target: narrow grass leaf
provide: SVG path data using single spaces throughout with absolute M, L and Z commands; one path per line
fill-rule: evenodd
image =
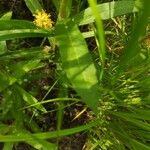
M 7 50 L 6 41 L 0 41 L 0 55 L 6 53 Z M 7 20 L 11 19 L 12 15 L 12 12 L 8 12 L 4 14 L 0 19 L 1 20 Z
M 60 0 L 60 5 L 58 17 L 60 20 L 63 19 L 68 18 L 71 12 L 72 8 L 72 0 Z
M 39 101 L 29 93 L 24 90 L 24 89 L 17 85 L 15 85 L 15 87 L 20 94 L 23 100 L 29 105 L 35 104 Z M 35 108 L 36 108 L 42 111 L 42 112 L 46 112 L 46 109 L 40 104 L 38 105 L 36 105 Z
M 0 55 L 4 54 L 7 50 L 6 43 L 6 41 L 0 41 Z
M 7 20 L 11 19 L 12 15 L 12 11 L 10 11 L 6 13 L 0 18 L 0 20 Z
M 50 56 L 49 54 L 45 53 L 44 53 L 43 49 L 45 48 L 39 47 L 33 47 L 29 49 L 22 49 L 15 51 L 8 51 L 6 54 L 0 55 L 0 61 L 10 61 L 15 59 L 19 59 L 17 58 L 21 59 L 25 58 L 26 59 L 36 58 L 41 60 L 49 58 Z
M 27 6 L 32 13 L 33 14 L 37 12 L 35 11 L 41 11 L 43 9 L 40 3 L 39 4 L 39 0 L 24 0 Z
M 122 57 L 119 64 L 118 70 L 118 74 L 122 72 L 126 69 L 130 67 L 130 68 L 134 66 L 139 66 L 138 61 L 140 61 L 139 58 L 136 62 L 136 57 L 142 53 L 141 49 L 139 45 L 139 41 L 140 37 L 144 35 L 146 27 L 148 24 L 148 22 L 150 14 L 150 8 L 149 10 L 150 1 L 145 0 L 141 2 L 143 3 L 143 9 L 139 15 L 139 19 L 131 34 L 131 37 L 128 43 L 128 44 L 124 50 L 123 53 Z M 135 64 L 134 62 L 135 61 Z
M 60 6 L 60 0 L 52 0 L 53 3 L 58 13 Z
M 134 112 L 133 113 L 129 112 L 130 113 L 124 112 L 118 112 L 115 114 L 118 114 L 128 118 L 132 118 L 144 120 L 150 120 L 150 111 L 148 110 L 142 110 L 138 109 L 140 110 L 134 110 Z
M 0 41 L 9 40 L 16 38 L 24 38 L 28 37 L 26 38 L 35 37 L 47 37 L 51 35 L 50 33 L 41 29 L 16 29 L 12 30 L 8 30 L 0 31 Z
M 18 20 L 12 19 L 14 20 L 0 20 L 0 31 L 5 30 L 22 29 L 37 29 L 37 28 L 32 22 L 23 20 Z
M 32 59 L 34 60 L 29 60 L 21 61 L 15 64 L 10 64 L 9 67 L 11 72 L 12 70 L 12 75 L 17 79 L 19 79 L 28 72 L 34 69 L 41 64 L 40 60 L 38 59 Z
M 20 20 L 0 20 L 0 41 L 8 40 L 16 38 L 34 37 L 47 37 L 51 35 L 50 31 L 45 30 L 40 28 L 38 30 L 37 28 L 32 22 Z
M 46 150 L 57 150 L 57 146 L 56 145 L 49 142 L 45 140 L 39 139 L 33 136 L 31 136 L 32 140 L 27 140 L 26 143 L 30 144 L 30 145 L 39 150 L 39 149 Z
M 16 78 L 10 75 L 5 71 L 1 69 L 0 72 L 0 91 L 4 90 L 6 88 L 16 82 L 18 80 Z
M 35 59 L 37 60 L 32 59 L 34 60 L 20 62 L 16 64 L 12 64 L 12 66 L 10 68 L 12 72 L 12 74 L 9 73 L 4 70 L 1 69 L 0 72 L 0 91 L 2 91 L 6 88 L 13 84 L 24 75 L 31 70 L 38 66 L 40 62 L 40 60 Z
M 138 140 L 131 139 L 132 145 L 132 146 L 134 149 L 135 150 L 139 150 L 137 149 L 142 150 L 150 150 L 150 146 L 143 144 L 142 143 L 137 141 Z
M 6 142 L 5 144 L 4 142 L 3 150 L 12 150 L 13 148 L 14 143 Z
M 0 123 L 0 134 L 3 135 L 1 134 L 6 134 L 13 130 L 14 130 L 14 126 L 13 125 L 9 125 L 3 124 L 1 121 Z
M 27 141 L 32 140 L 31 136 L 33 135 L 35 137 L 39 139 L 49 139 L 61 137 L 74 134 L 80 132 L 87 130 L 91 128 L 100 124 L 100 120 L 95 120 L 91 122 L 90 122 L 85 125 L 82 125 L 78 127 L 73 127 L 75 128 L 61 130 L 57 131 L 47 132 L 41 133 L 37 133 L 30 135 L 25 133 L 21 133 L 9 135 L 0 135 L 0 142 L 12 142 Z
M 144 130 L 149 131 L 150 131 L 150 125 L 147 123 L 143 121 L 138 120 L 138 119 L 133 118 L 129 117 L 131 116 L 123 115 L 123 113 L 113 112 L 113 114 L 119 117 L 124 119 L 132 124 L 133 124 L 138 127 L 139 127 Z
M 59 22 L 56 26 L 56 39 L 58 43 L 60 52 L 61 60 L 62 60 L 63 68 L 64 69 L 69 80 L 73 87 L 78 93 L 82 98 L 85 103 L 95 112 L 97 111 L 97 106 L 99 99 L 98 81 L 97 76 L 96 68 L 95 67 L 93 61 L 89 52 L 85 41 L 82 35 L 77 26 L 74 22 L 70 21 L 65 23 L 62 21 L 63 22 Z
M 101 12 L 100 14 L 97 8 L 97 3 L 93 0 L 88 0 L 90 6 L 94 17 L 95 17 L 96 29 L 96 35 L 95 35 L 97 43 L 99 55 L 99 57 L 101 61 L 102 67 L 100 75 L 100 80 L 102 80 L 102 77 L 104 72 L 105 58 L 106 60 L 105 56 L 106 58 L 105 53 L 106 53 L 105 50 L 105 43 L 104 32 L 103 25 L 101 17 Z
M 115 136 L 115 138 L 117 138 L 120 142 L 121 140 L 121 144 L 122 143 L 130 149 L 132 149 L 132 147 L 131 140 L 129 139 L 131 139 L 127 132 L 124 130 L 123 126 L 119 126 L 121 125 L 117 122 L 111 122 L 110 124 L 110 128 L 112 132 Z

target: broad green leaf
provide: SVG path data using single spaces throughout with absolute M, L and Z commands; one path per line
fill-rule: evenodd
M 77 26 L 74 22 L 70 21 L 66 22 L 66 23 L 62 21 L 63 22 L 59 22 L 56 26 L 56 39 L 58 43 L 61 59 L 63 65 L 63 69 L 64 69 L 69 80 L 73 87 L 81 97 L 86 104 L 95 112 L 97 111 L 97 106 L 99 99 L 98 81 L 97 76 L 96 69 L 94 65 L 93 61 L 89 52 L 85 41 Z
M 102 20 L 110 19 L 111 18 L 122 15 L 130 13 L 137 12 L 138 10 L 137 5 L 136 7 L 136 2 L 133 0 L 124 0 L 122 1 L 115 1 L 101 4 L 97 5 L 97 10 L 98 8 L 99 12 L 101 15 Z M 93 15 L 91 8 L 88 8 L 86 9 L 80 13 L 76 15 L 73 19 L 77 24 L 82 25 L 88 24 L 94 22 L 95 17 Z
M 41 11 L 43 9 L 41 5 L 38 0 L 24 0 L 27 6 L 32 13 L 33 14 L 37 13 L 35 12 L 37 11 Z

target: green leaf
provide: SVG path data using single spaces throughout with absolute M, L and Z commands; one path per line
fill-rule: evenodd
M 38 100 L 29 93 L 24 90 L 24 89 L 17 85 L 15 85 L 15 87 L 22 97 L 23 100 L 27 102 L 28 105 L 30 105 L 38 103 Z M 42 112 L 46 112 L 46 110 L 41 104 L 39 105 L 35 105 L 35 109 L 36 108 L 42 111 Z
M 60 7 L 60 1 L 58 0 L 52 0 L 53 3 L 57 10 L 58 11 Z
M 136 150 L 139 149 L 145 150 L 149 150 L 150 147 L 149 147 L 143 143 L 141 143 L 134 139 L 133 137 L 129 136 L 129 134 L 124 129 L 123 125 L 117 122 L 111 122 L 110 127 L 117 138 L 119 138 L 120 141 L 124 144 L 130 149 Z M 127 126 L 126 124 L 125 126 Z
M 37 29 L 37 28 L 32 22 L 23 20 L 0 20 L 0 31 L 5 30 L 21 29 Z
M 51 35 L 50 31 L 45 30 L 40 28 L 38 29 L 32 22 L 20 20 L 0 20 L 0 41 L 13 39 L 16 38 L 34 37 L 47 37 Z
M 150 125 L 147 123 L 143 121 L 141 121 L 137 119 L 133 118 L 129 115 L 127 115 L 122 112 L 112 112 L 112 114 L 117 116 L 125 120 L 138 127 L 144 130 L 149 131 L 150 131 Z
M 89 52 L 85 41 L 77 26 L 77 25 L 73 23 L 75 22 L 69 21 L 65 23 L 63 22 L 59 22 L 56 26 L 56 39 L 58 43 L 60 52 L 61 60 L 62 60 L 63 68 L 65 71 L 67 76 L 73 87 L 78 93 L 82 98 L 85 103 L 95 112 L 97 111 L 97 106 L 99 99 L 98 81 L 97 76 L 96 69 L 94 65 L 93 61 Z
M 124 117 L 130 118 L 128 117 L 132 118 L 146 120 L 150 120 L 150 116 L 149 118 L 150 114 L 150 111 L 148 110 L 142 110 L 138 109 L 140 110 L 134 110 L 134 112 L 130 113 L 132 112 L 127 113 L 129 112 L 119 112 L 115 113 L 118 114 Z
M 41 5 L 38 0 L 24 0 L 27 6 L 32 13 L 33 14 L 37 13 L 35 12 L 37 11 L 41 11 L 43 9 Z
M 13 144 L 15 143 L 11 143 L 8 142 L 4 143 L 3 150 L 12 150 L 13 148 Z
M 0 55 L 5 53 L 7 51 L 6 42 L 7 41 L 0 41 Z
M 5 13 L 0 19 L 1 20 L 7 20 L 11 19 L 12 15 L 12 11 Z
M 46 37 L 50 36 L 50 33 L 41 29 L 14 29 L 12 30 L 8 30 L 0 31 L 0 41 L 6 40 L 10 40 L 16 38 L 24 38 L 29 37 L 27 38 L 32 37 Z
M 1 69 L 0 72 L 0 91 L 2 91 L 9 86 L 13 84 L 24 75 L 31 70 L 38 66 L 40 62 L 40 60 L 36 59 L 37 60 L 32 59 L 34 60 L 20 62 L 16 64 L 14 64 L 8 69 L 11 69 L 12 74 L 9 73 L 4 70 Z
M 45 48 L 39 47 L 33 47 L 29 49 L 24 49 L 15 51 L 7 52 L 6 54 L 0 55 L 0 61 L 5 61 L 17 59 L 19 58 L 20 59 L 26 58 L 27 59 L 35 58 L 40 59 L 45 59 L 50 57 L 50 55 L 46 53 L 43 52 L 43 49 Z
M 99 12 L 101 15 L 102 20 L 110 19 L 111 18 L 122 15 L 130 13 L 137 12 L 138 10 L 136 6 L 136 2 L 133 0 L 125 0 L 121 1 L 115 1 L 101 4 L 97 5 L 97 10 L 98 8 Z M 94 22 L 95 17 L 93 15 L 91 8 L 88 8 L 86 9 L 80 13 L 76 15 L 73 19 L 77 24 L 82 25 L 88 24 Z
M 46 141 L 46 140 L 39 139 L 33 136 L 31 136 L 32 138 L 32 140 L 29 140 L 25 142 L 31 145 L 38 150 L 42 150 L 40 149 L 45 150 L 57 150 L 57 146 L 56 145 Z
M 1 121 L 0 124 L 0 134 L 7 134 L 11 131 L 15 129 L 13 125 L 9 125 L 3 124 Z
M 0 44 L 0 55 L 5 53 L 7 50 L 6 41 L 1 41 Z M 1 20 L 7 20 L 11 19 L 12 15 L 12 12 L 7 12 L 7 13 L 3 15 L 0 19 Z
M 72 129 L 67 129 L 56 131 L 48 132 L 40 133 L 36 133 L 31 135 L 24 133 L 15 134 L 7 135 L 0 135 L 0 142 L 12 142 L 27 141 L 32 140 L 32 136 L 31 138 L 32 135 L 37 138 L 40 139 L 52 139 L 60 137 L 74 134 L 82 131 L 87 130 L 91 128 L 100 124 L 100 120 L 95 120 L 93 121 L 92 121 L 86 124 L 87 125 L 82 125 L 78 127 L 70 128 Z
M 12 73 L 13 76 L 17 79 L 19 79 L 24 75 L 31 70 L 32 70 L 38 66 L 40 65 L 40 60 L 38 59 L 32 59 L 34 60 L 21 61 L 15 64 L 11 64 L 13 65 L 10 64 L 10 67 L 11 68 L 9 68 Z
M 60 6 L 58 18 L 59 19 L 61 20 L 62 19 L 68 18 L 71 12 L 72 8 L 72 0 L 61 0 L 60 2 Z
M 126 47 L 123 52 L 122 58 L 121 58 L 117 72 L 118 74 L 122 73 L 125 69 L 129 68 L 133 68 L 139 66 L 140 66 L 139 61 L 141 64 L 143 59 L 141 56 L 141 60 L 139 59 L 142 53 L 142 50 L 140 46 L 139 45 L 139 41 L 140 37 L 144 35 L 145 34 L 145 30 L 148 24 L 148 22 L 150 14 L 150 8 L 149 10 L 150 1 L 143 0 L 143 9 L 139 15 L 139 18 L 135 26 L 132 31 L 130 39 Z
M 17 81 L 17 79 L 9 74 L 5 71 L 1 69 L 0 72 L 0 91 L 2 91 L 3 90 Z
M 95 21 L 96 27 L 95 36 L 97 43 L 98 50 L 99 54 L 99 57 L 101 61 L 101 67 L 102 65 L 101 69 L 102 67 L 100 74 L 100 79 L 101 81 L 103 76 L 105 63 L 106 56 L 105 52 L 106 53 L 104 33 L 103 25 L 101 17 L 97 8 L 97 4 L 96 2 L 92 0 L 88 0 L 90 6 L 92 10 L 93 16 L 95 17 Z
M 138 140 L 131 139 L 132 144 L 132 148 L 133 146 L 134 150 L 139 150 L 137 149 L 142 150 L 150 150 L 150 146 L 143 144 L 137 141 Z

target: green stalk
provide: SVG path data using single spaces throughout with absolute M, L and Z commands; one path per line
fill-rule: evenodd
M 62 20 L 69 17 L 70 14 L 72 10 L 72 0 L 61 0 L 59 11 L 58 20 Z
M 95 0 L 88 0 L 90 6 L 93 14 L 95 18 L 96 30 L 96 36 L 98 48 L 99 55 L 101 62 L 102 70 L 101 68 L 100 79 L 101 81 L 104 71 L 105 59 L 106 55 L 105 57 L 105 50 L 106 52 L 105 47 L 105 43 L 104 32 L 102 20 L 101 16 L 98 9 L 97 8 L 97 4 Z
M 66 5 L 68 1 L 69 0 L 61 0 L 59 12 L 58 17 L 59 20 L 64 20 L 62 19 L 66 18 Z

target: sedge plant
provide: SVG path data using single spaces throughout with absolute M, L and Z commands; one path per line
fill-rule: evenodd
M 149 108 L 149 83 L 149 47 L 148 36 L 144 36 L 148 31 L 148 27 L 150 12 L 148 7 L 150 3 L 146 0 L 129 0 L 115 1 L 99 4 L 99 2 L 88 0 L 88 8 L 86 8 L 86 1 L 58 0 L 52 0 L 57 16 L 57 21 L 52 20 L 52 15 L 46 12 L 40 0 L 24 0 L 28 8 L 34 17 L 33 21 L 11 19 L 11 12 L 4 14 L 0 19 L 0 114 L 0 140 L 3 144 L 3 149 L 7 150 L 11 149 L 21 142 L 28 144 L 36 149 L 51 150 L 59 148 L 59 142 L 60 138 L 80 132 L 86 131 L 88 137 L 83 149 L 122 150 L 130 149 L 133 150 L 149 150 L 150 129 L 149 118 L 150 113 Z M 65 108 L 80 102 L 84 103 L 85 108 L 79 113 L 77 117 L 87 110 L 91 113 L 92 117 L 90 121 L 83 125 L 68 129 L 63 129 L 62 125 L 64 120 Z M 113 47 L 111 49 L 113 53 L 109 53 L 106 38 L 107 34 L 103 25 L 103 20 L 114 21 L 120 32 L 124 33 L 123 37 L 127 39 L 120 55 L 116 54 Z M 44 40 L 36 47 L 17 49 L 11 51 L 7 46 L 7 41 L 11 40 L 29 38 L 40 38 Z M 37 120 L 50 111 L 56 111 L 56 127 L 54 131 L 42 130 L 39 125 Z M 121 20 L 118 16 L 126 17 L 129 13 L 134 16 L 130 35 L 126 38 L 127 35 L 124 23 L 128 22 L 127 20 L 119 21 Z M 46 92 L 40 97 L 40 87 L 34 86 L 36 80 L 48 79 L 51 75 L 54 82 L 43 86 Z M 90 51 L 86 39 L 92 37 L 95 41 L 96 52 Z M 81 30 L 85 25 L 89 27 L 92 26 L 91 30 L 86 32 Z M 51 103 L 56 107 L 48 111 L 46 106 Z M 146 41 L 147 46 L 143 46 L 140 42 Z M 54 70 L 48 66 L 55 64 Z M 57 85 L 57 93 L 52 94 Z M 115 34 L 110 30 L 110 35 Z M 54 97 L 49 99 L 50 94 Z M 45 67 L 47 72 L 43 72 Z M 74 6 L 75 2 L 79 5 Z M 116 17 L 119 18 L 118 23 Z

